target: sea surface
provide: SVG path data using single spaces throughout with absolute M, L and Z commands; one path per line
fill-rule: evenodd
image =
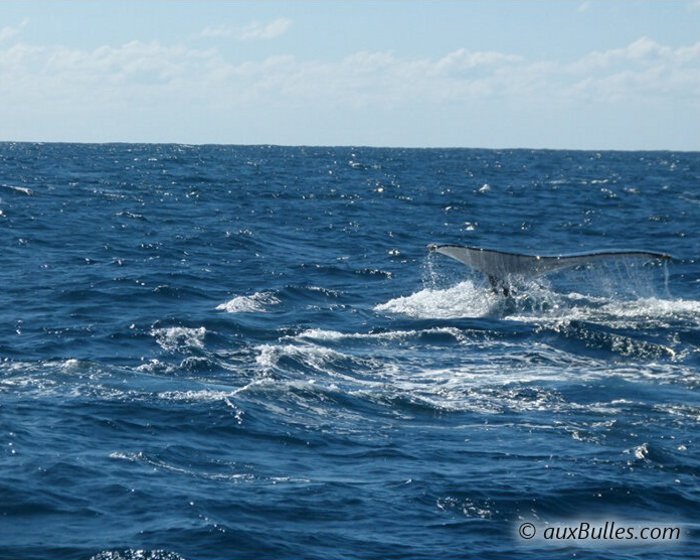
M 700 153 L 437 149 L 38 144 L 2 143 L 0 149 L 0 552 L 2 560 L 431 559 L 691 558 L 700 555 Z M 520 282 L 509 299 L 493 294 L 480 274 L 442 255 L 427 253 L 428 243 L 455 243 L 544 255 L 614 249 L 662 251 L 673 256 L 670 262 L 622 259 Z M 539 532 L 560 522 L 679 525 L 684 535 L 674 542 L 557 542 L 519 537 L 519 526 L 530 521 Z

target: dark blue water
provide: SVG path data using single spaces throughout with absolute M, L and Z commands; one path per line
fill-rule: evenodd
M 0 557 L 4 559 L 290 559 L 579 558 L 589 555 L 585 545 L 525 542 L 515 534 L 519 524 L 601 519 L 682 524 L 682 542 L 593 548 L 597 558 L 689 558 L 698 553 L 700 377 L 700 241 L 700 153 L 361 149 L 147 145 L 0 144 L 0 228 L 3 249 L 0 283 Z M 552 254 L 616 248 L 664 251 L 676 257 L 670 264 L 619 261 L 528 282 L 508 302 L 492 294 L 479 275 L 441 255 L 427 256 L 429 242 L 471 244 L 506 250 Z

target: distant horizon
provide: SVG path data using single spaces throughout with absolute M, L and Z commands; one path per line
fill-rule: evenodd
M 95 4 L 76 0 L 36 1 L 7 0 L 0 3 L 0 138 L 24 141 L 99 143 L 111 142 L 243 145 L 421 147 L 479 146 L 489 150 L 512 145 L 533 149 L 652 151 L 700 151 L 700 0 L 607 2 L 600 0 L 476 0 L 468 2 L 312 1 L 227 2 L 210 0 L 188 3 L 153 0 L 146 2 L 105 0 Z
M 71 145 L 85 145 L 106 146 L 110 145 L 159 146 L 178 146 L 201 147 L 213 146 L 218 147 L 245 147 L 254 148 L 258 147 L 281 148 L 318 148 L 351 149 L 420 150 L 472 150 L 495 151 L 505 151 L 600 152 L 616 152 L 683 153 L 700 153 L 700 149 L 690 149 L 606 148 L 575 148 L 559 147 L 555 148 L 541 147 L 493 147 L 471 146 L 402 146 L 398 145 L 393 146 L 362 144 L 294 144 L 260 143 L 251 144 L 237 143 L 203 142 L 187 142 L 165 141 L 161 142 L 149 141 L 93 141 L 37 140 L 0 140 L 0 144 Z

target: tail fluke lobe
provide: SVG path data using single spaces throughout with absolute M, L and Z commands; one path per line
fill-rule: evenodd
M 508 279 L 513 276 L 526 277 L 532 278 L 560 270 L 589 264 L 593 262 L 622 258 L 636 258 L 648 260 L 669 260 L 670 256 L 662 253 L 641 251 L 605 251 L 556 256 L 547 256 L 520 254 L 467 246 L 430 244 L 427 249 L 432 252 L 438 252 L 461 262 L 466 265 L 486 275 L 495 293 L 503 293 L 507 298 L 508 294 Z

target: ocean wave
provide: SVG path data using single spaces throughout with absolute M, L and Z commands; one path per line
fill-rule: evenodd
M 510 320 L 527 322 L 534 321 L 584 321 L 602 324 L 616 328 L 643 328 L 647 330 L 667 328 L 683 324 L 700 327 L 700 301 L 680 299 L 643 298 L 635 299 L 616 299 L 608 297 L 597 297 L 575 293 L 570 293 L 560 299 L 558 305 L 550 308 L 540 314 L 529 314 L 516 313 L 503 317 Z
M 243 313 L 266 312 L 270 306 L 281 303 L 280 299 L 275 296 L 273 292 L 258 292 L 248 296 L 237 296 L 228 301 L 217 306 L 215 310 L 225 311 L 229 313 Z
M 1 187 L 10 191 L 19 193 L 23 194 L 27 196 L 34 196 L 34 191 L 28 187 L 24 187 L 2 184 Z
M 287 375 L 296 372 L 306 374 L 313 373 L 357 381 L 367 376 L 370 371 L 379 369 L 384 361 L 378 358 L 351 355 L 316 344 L 265 344 L 257 347 L 256 364 L 264 374 L 271 374 L 277 372 Z
M 158 549 L 152 550 L 130 549 L 115 551 L 103 551 L 91 557 L 90 560 L 187 560 L 185 557 L 173 552 Z
M 152 358 L 136 367 L 135 370 L 139 372 L 147 373 L 152 374 L 169 374 L 176 370 L 176 366 L 173 364 L 166 363 L 154 358 Z
M 181 352 L 194 349 L 204 349 L 204 339 L 207 333 L 206 327 L 196 327 L 198 328 L 178 327 L 170 327 L 153 329 L 150 334 L 154 336 L 157 342 L 162 349 L 169 352 Z
M 659 383 L 683 382 L 686 376 L 693 375 L 692 371 L 655 364 L 640 368 L 616 367 L 602 361 L 597 367 L 590 365 L 565 369 L 558 365 L 548 366 L 513 367 L 503 363 L 471 364 L 447 368 L 432 366 L 410 370 L 404 367 L 389 368 L 383 372 L 381 385 L 356 388 L 352 395 L 388 403 L 401 409 L 406 405 L 413 407 L 417 405 L 432 410 L 444 412 L 471 412 L 487 414 L 500 414 L 511 412 L 579 413 L 614 418 L 621 412 L 619 402 L 615 402 L 614 393 L 610 395 L 610 400 L 602 399 L 594 402 L 580 401 L 561 392 L 563 387 L 575 388 L 587 383 L 615 384 L 621 381 L 644 386 L 650 382 Z M 669 416 L 675 412 L 668 410 Z
M 234 462 L 223 463 L 219 462 L 207 462 L 197 468 L 191 464 L 184 465 L 145 453 L 141 451 L 135 452 L 115 451 L 109 454 L 109 458 L 116 460 L 145 464 L 155 469 L 189 477 L 208 480 L 224 481 L 232 483 L 255 483 L 277 485 L 281 483 L 300 484 L 307 484 L 312 481 L 308 478 L 288 476 L 279 476 L 261 475 L 251 472 L 252 467 L 246 465 L 242 468 Z
M 468 338 L 463 330 L 456 327 L 435 327 L 418 330 L 413 329 L 405 330 L 393 330 L 378 332 L 367 332 L 369 333 L 355 332 L 347 333 L 331 330 L 317 328 L 311 329 L 307 329 L 295 335 L 289 335 L 282 337 L 282 340 L 287 340 L 302 341 L 307 340 L 325 342 L 360 341 L 385 341 L 385 342 L 406 340 L 428 336 L 445 336 L 450 337 L 459 342 L 466 342 Z
M 647 328 L 662 328 L 671 326 L 680 322 L 688 323 L 700 327 L 700 301 L 677 299 L 641 298 L 636 300 L 626 301 L 610 301 L 598 309 L 593 310 L 594 314 L 599 313 L 608 319 L 612 318 L 622 325 L 631 324 L 642 324 Z M 584 307 L 583 312 L 588 311 Z
M 35 194 L 0 187 L 2 223 L 8 227 L 0 343 L 0 389 L 3 432 L 0 486 L 7 530 L 0 545 L 5 556 L 18 559 L 66 557 L 99 560 L 202 560 L 231 556 L 275 558 L 326 557 L 329 550 L 362 550 L 365 556 L 413 558 L 438 549 L 447 557 L 464 557 L 466 541 L 475 557 L 538 557 L 509 540 L 503 523 L 526 513 L 544 518 L 603 510 L 627 520 L 666 510 L 691 519 L 697 509 L 700 335 L 700 269 L 694 237 L 698 207 L 687 202 L 696 188 L 698 154 L 366 149 L 330 148 L 129 145 L 11 144 L 0 145 L 9 175 L 0 182 L 34 189 Z M 510 298 L 497 297 L 481 274 L 424 249 L 429 242 L 478 244 L 496 249 L 552 253 L 607 248 L 618 239 L 634 248 L 667 251 L 679 258 L 664 266 L 621 263 L 578 269 L 514 286 Z M 365 520 L 350 531 L 339 531 L 349 518 Z M 685 542 L 677 556 L 693 556 L 693 543 Z M 618 198 L 613 205 L 599 188 L 608 187 Z
M 555 411 L 578 410 L 579 404 L 562 398 L 550 385 L 590 383 L 619 379 L 634 383 L 695 383 L 692 369 L 675 363 L 673 350 L 661 345 L 614 336 L 599 343 L 612 352 L 639 359 L 634 365 L 612 363 L 603 357 L 581 354 L 574 349 L 567 351 L 541 342 L 533 344 L 529 352 L 522 354 L 521 344 L 516 341 L 482 338 L 472 340 L 459 334 L 459 328 L 438 328 L 461 343 L 452 350 L 427 346 L 421 350 L 421 360 L 393 349 L 386 350 L 385 342 L 420 336 L 422 331 L 395 331 L 373 334 L 312 330 L 304 331 L 295 337 L 284 337 L 286 343 L 257 346 L 256 363 L 267 382 L 258 381 L 249 387 L 265 392 L 297 388 L 302 382 L 304 390 L 329 391 L 379 402 L 402 402 L 419 403 L 434 410 L 500 413 L 510 410 L 526 411 L 541 410 Z M 360 340 L 377 346 L 362 347 L 352 352 L 345 345 L 342 350 L 329 348 L 325 345 L 350 340 Z M 668 363 L 660 358 L 673 358 Z

